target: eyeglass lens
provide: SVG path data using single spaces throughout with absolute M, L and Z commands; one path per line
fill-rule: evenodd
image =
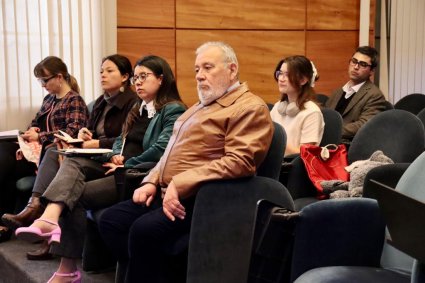
M 135 75 L 131 78 L 130 82 L 134 85 L 137 81 L 143 82 L 147 79 L 148 75 L 153 74 L 151 73 L 140 73 L 139 75 Z
M 283 72 L 280 70 L 279 70 L 275 72 L 275 78 L 278 79 L 279 79 L 279 78 L 281 75 L 286 76 L 288 76 L 288 72 Z
M 47 78 L 38 78 L 39 83 L 43 86 L 44 86 L 53 78 L 57 76 L 55 75 L 53 75 Z
M 354 66 L 358 64 L 361 67 L 366 68 L 370 66 L 372 66 L 366 62 L 357 60 L 356 58 L 351 58 L 350 62 L 354 65 Z

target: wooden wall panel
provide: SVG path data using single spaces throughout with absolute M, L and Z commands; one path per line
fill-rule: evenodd
M 118 27 L 169 27 L 174 28 L 175 24 L 175 0 L 164 0 L 156 1 L 153 3 L 146 3 L 146 1 L 128 0 L 117 0 L 117 17 Z
M 250 88 L 253 92 L 261 97 L 267 102 L 274 102 L 278 100 L 279 96 L 276 83 L 273 78 L 273 73 L 276 65 L 280 59 L 286 56 L 296 54 L 304 54 L 305 47 L 304 44 L 305 33 L 302 31 L 220 31 L 216 30 L 206 31 L 184 30 L 177 30 L 176 38 L 177 60 L 177 81 L 180 92 L 184 101 L 190 106 L 197 101 L 196 83 L 194 70 L 195 54 L 196 48 L 206 41 L 212 41 L 219 40 L 224 41 L 233 47 L 237 55 L 240 67 L 240 78 L 242 82 L 247 81 Z
M 312 30 L 359 30 L 360 5 L 360 0 L 307 0 L 307 29 Z
M 307 33 L 306 56 L 315 63 L 315 65 L 318 70 L 320 77 L 315 86 L 316 93 L 321 93 L 330 95 L 333 90 L 343 86 L 348 80 L 348 61 L 355 50 L 358 46 L 358 31 L 308 31 Z
M 141 29 L 119 28 L 117 36 L 118 48 L 119 53 L 128 57 L 131 61 L 133 65 L 141 57 L 145 55 L 152 54 L 160 56 L 167 60 L 175 73 L 175 32 L 171 29 Z
M 187 0 L 183 1 L 176 1 L 176 28 L 187 28 L 236 29 L 305 29 L 305 1 L 279 0 L 280 1 L 273 0 L 251 1 L 244 0 L 210 1 Z
M 235 0 L 220 1 L 206 0 L 159 0 L 152 5 L 145 5 L 141 1 L 117 0 L 118 12 L 118 52 L 129 56 L 133 63 L 142 55 L 152 53 L 164 57 L 170 64 L 175 72 L 183 99 L 189 105 L 193 104 L 197 99 L 193 67 L 195 58 L 195 49 L 205 41 L 218 40 L 227 42 L 234 47 L 240 62 L 240 81 L 248 81 L 250 88 L 267 102 L 275 102 L 278 98 L 276 85 L 272 75 L 276 63 L 283 57 L 298 54 L 305 55 L 314 61 L 320 73 L 320 79 L 316 85 L 316 92 L 328 94 L 334 89 L 340 87 L 347 79 L 347 61 L 358 44 L 360 0 L 302 0 L 298 1 L 286 0 L 269 0 L 257 1 Z M 370 41 L 373 46 L 376 0 L 371 0 L 370 17 Z
M 376 0 L 370 0 L 370 20 L 369 18 L 370 24 L 370 30 L 375 30 L 375 25 L 376 9 L 376 4 L 377 6 Z M 372 42 L 374 42 L 373 40 Z

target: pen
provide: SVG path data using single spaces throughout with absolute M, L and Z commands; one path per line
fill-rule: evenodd
M 125 145 L 126 139 L 127 138 L 123 138 L 123 141 L 120 153 L 120 156 L 122 156 L 123 150 Z

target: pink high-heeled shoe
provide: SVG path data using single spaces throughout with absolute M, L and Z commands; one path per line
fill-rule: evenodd
M 81 272 L 77 270 L 77 271 L 70 273 L 63 273 L 55 272 L 52 276 L 47 282 L 48 283 L 49 283 L 53 280 L 55 276 L 62 277 L 74 277 L 76 278 L 71 281 L 73 283 L 81 283 Z
M 61 231 L 61 229 L 58 224 L 46 219 L 37 219 L 33 222 L 40 221 L 41 221 L 57 226 L 56 228 L 49 232 L 43 233 L 40 228 L 36 227 L 21 227 L 17 229 L 15 233 L 18 239 L 20 239 L 34 243 L 35 242 L 42 240 L 48 240 L 49 244 L 53 242 L 60 243 Z

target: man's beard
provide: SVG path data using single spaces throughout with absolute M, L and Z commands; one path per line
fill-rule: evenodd
M 198 96 L 201 103 L 205 106 L 210 104 L 221 97 L 225 94 L 228 87 L 223 84 L 218 85 L 215 89 L 208 88 L 207 90 L 203 89 L 198 85 L 197 89 L 198 91 Z

